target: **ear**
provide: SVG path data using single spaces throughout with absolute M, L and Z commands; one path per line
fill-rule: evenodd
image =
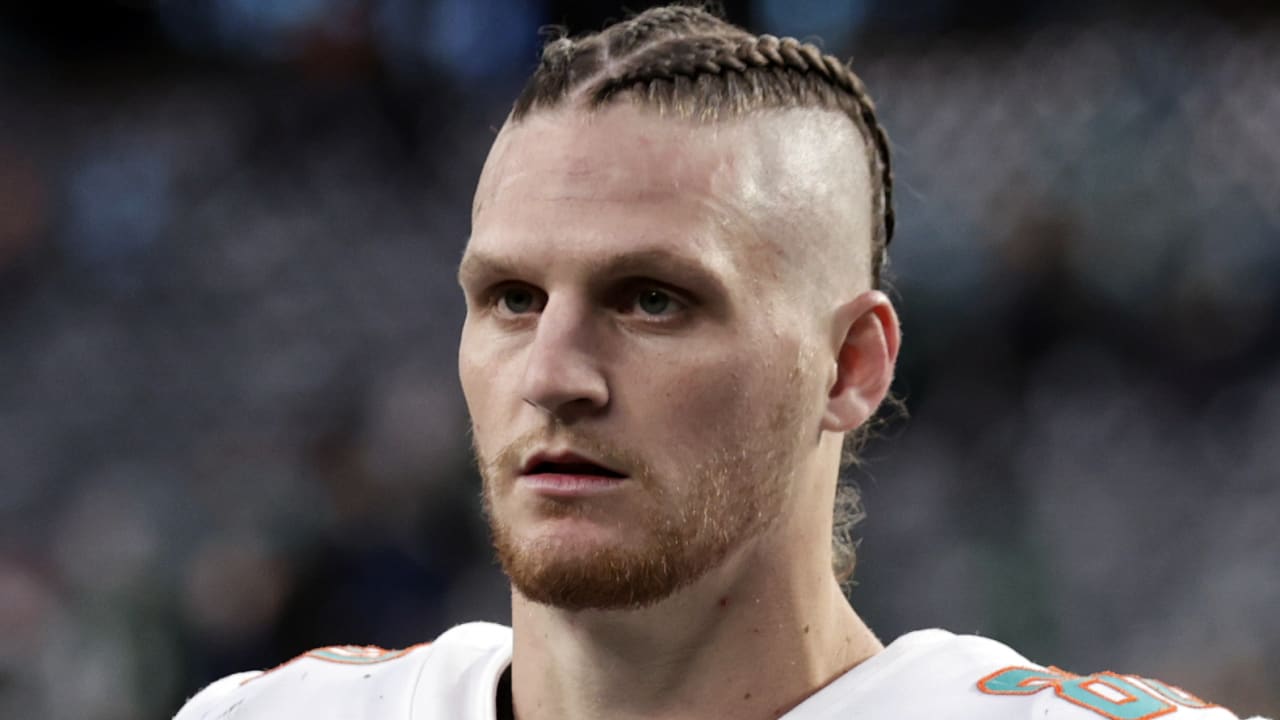
M 832 337 L 835 365 L 829 388 L 826 411 L 822 419 L 822 429 L 838 433 L 849 432 L 866 422 L 875 412 L 886 395 L 891 384 L 900 343 L 900 329 L 898 317 L 890 301 L 881 291 L 866 291 L 836 310 L 833 318 Z

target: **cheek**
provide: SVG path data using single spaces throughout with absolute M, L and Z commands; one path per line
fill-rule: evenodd
M 475 442 L 484 453 L 490 454 L 491 435 L 490 428 L 497 425 L 495 404 L 502 395 L 501 383 L 507 374 L 494 365 L 494 359 L 475 349 L 486 347 L 464 330 L 458 354 L 459 379 L 471 420 Z
M 654 419 L 643 423 L 651 440 L 666 453 L 680 456 L 685 463 L 709 451 L 722 450 L 737 454 L 763 442 L 777 441 L 801 429 L 811 419 L 816 425 L 821 409 L 821 393 L 814 383 L 806 380 L 799 339 L 767 332 L 768 344 L 742 341 L 709 344 L 715 352 L 679 354 L 652 366 L 661 370 L 648 373 L 648 382 L 636 387 L 637 417 Z
M 709 449 L 728 444 L 752 424 L 752 414 L 758 411 L 762 381 L 759 368 L 741 357 L 719 355 L 705 358 L 689 358 L 643 390 L 640 400 L 649 406 L 644 414 L 664 420 L 650 425 L 672 452 L 704 452 Z M 652 408 L 651 403 L 661 403 L 662 408 Z

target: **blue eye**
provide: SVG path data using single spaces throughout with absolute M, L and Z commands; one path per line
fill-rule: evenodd
M 536 304 L 536 297 L 530 289 L 521 287 L 506 288 L 501 294 L 500 301 L 506 310 L 514 314 L 523 314 L 532 311 Z
M 640 310 L 649 315 L 661 315 L 672 307 L 673 301 L 670 295 L 659 290 L 646 290 L 637 297 L 636 303 Z

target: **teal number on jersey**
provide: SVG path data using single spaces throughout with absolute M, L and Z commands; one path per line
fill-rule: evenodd
M 1143 678 L 1143 683 L 1163 697 L 1175 703 L 1191 708 L 1201 709 L 1215 707 L 1211 704 L 1181 689 L 1150 678 Z
M 1030 695 L 1049 689 L 1060 698 L 1112 720 L 1149 720 L 1175 711 L 1175 704 L 1191 708 L 1204 708 L 1213 706 L 1185 692 L 1156 681 L 1120 675 L 1108 672 L 1087 676 L 1077 676 L 1054 668 L 1046 669 L 1012 667 L 1004 669 L 981 680 L 978 685 L 982 692 L 1000 695 Z

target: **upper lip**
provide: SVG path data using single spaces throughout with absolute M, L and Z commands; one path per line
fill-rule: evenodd
M 627 474 L 587 455 L 567 450 L 541 450 L 530 455 L 521 466 L 521 475 L 528 475 L 541 464 L 550 463 L 563 465 L 574 464 L 593 465 L 606 471 L 626 478 Z

